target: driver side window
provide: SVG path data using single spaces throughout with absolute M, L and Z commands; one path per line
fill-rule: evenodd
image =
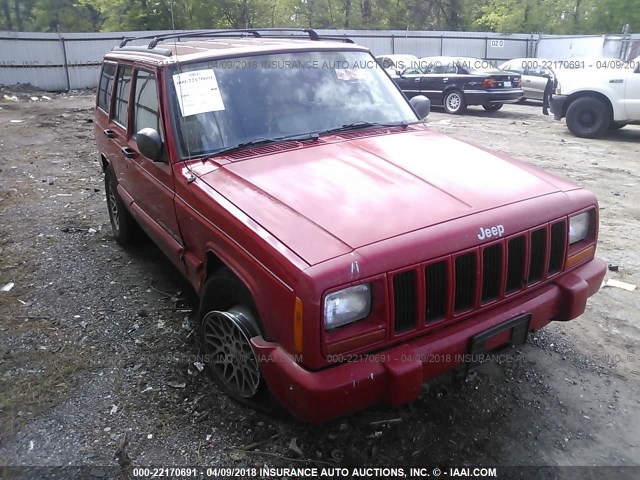
M 152 128 L 162 135 L 160 125 L 156 78 L 154 73 L 143 70 L 138 70 L 136 76 L 134 102 L 133 123 L 133 132 L 135 133 L 144 128 Z

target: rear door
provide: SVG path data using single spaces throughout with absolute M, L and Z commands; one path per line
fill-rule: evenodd
M 535 67 L 528 68 L 525 76 L 523 76 L 523 87 L 526 87 L 527 91 L 525 97 L 542 100 L 547 83 L 547 82 L 551 75 L 550 71 L 543 67 Z
M 523 90 L 523 98 L 533 98 L 535 99 L 542 98 L 542 93 L 537 92 L 538 87 L 537 83 L 539 83 L 534 75 L 528 73 L 534 69 L 530 68 L 525 68 L 527 61 L 521 61 L 515 60 L 509 64 L 500 67 L 501 70 L 518 74 L 521 76 L 521 87 Z
M 126 195 L 130 196 L 132 187 L 130 183 L 131 174 L 130 169 L 131 165 L 125 155 L 129 134 L 129 112 L 128 107 L 130 98 L 133 70 L 131 65 L 123 64 L 119 64 L 116 74 L 113 90 L 113 98 L 108 127 L 102 132 L 108 140 L 107 156 L 110 164 L 114 171 L 120 187 L 125 191 Z M 123 196 L 123 200 L 127 203 L 127 198 Z
M 96 104 L 94 128 L 96 141 L 101 155 L 103 155 L 112 161 L 114 145 L 111 139 L 114 133 L 110 126 L 110 114 L 112 106 L 113 90 L 117 68 L 117 62 L 105 61 L 102 67 L 98 88 Z

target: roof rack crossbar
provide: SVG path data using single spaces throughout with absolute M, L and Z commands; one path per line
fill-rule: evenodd
M 206 37 L 232 37 L 246 35 L 250 35 L 254 37 L 281 38 L 295 37 L 294 33 L 305 34 L 311 40 L 317 41 L 322 39 L 333 40 L 341 40 L 353 43 L 350 39 L 338 37 L 324 36 L 320 36 L 315 30 L 308 28 L 303 29 L 299 28 L 248 28 L 244 29 L 212 30 L 187 31 L 183 31 L 165 34 L 155 34 L 132 37 L 124 37 L 118 46 L 123 49 L 130 41 L 150 39 L 147 49 L 152 49 L 156 47 L 159 42 L 171 39 Z M 276 35 L 279 33 L 283 34 L 288 32 L 290 35 Z
M 346 43 L 351 43 L 351 44 L 355 43 L 352 39 L 346 36 L 334 35 L 320 35 L 319 34 L 318 39 L 319 40 L 340 41 Z
M 252 35 L 254 37 L 260 37 L 259 32 L 249 29 L 235 29 L 233 30 L 202 31 L 184 32 L 177 32 L 173 34 L 168 34 L 155 37 L 149 44 L 150 49 L 155 47 L 159 42 L 170 39 L 190 38 L 201 37 L 206 37 L 227 36 L 231 37 L 246 34 Z
M 147 46 L 126 45 L 123 47 L 115 47 L 111 50 L 118 51 L 140 52 L 143 53 L 153 53 L 167 57 L 172 57 L 173 53 L 170 49 L 157 47 L 150 50 Z
M 149 34 L 151 35 L 132 36 L 128 37 L 127 36 L 123 36 L 119 46 L 121 48 L 125 46 L 130 42 L 136 40 L 153 39 L 164 35 L 153 34 Z M 169 35 L 171 34 L 167 34 L 165 35 Z

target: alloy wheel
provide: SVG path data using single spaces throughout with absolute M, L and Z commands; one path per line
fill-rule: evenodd
M 261 376 L 257 358 L 249 340 L 252 335 L 246 326 L 248 322 L 248 314 L 243 312 L 242 308 L 235 307 L 227 311 L 211 311 L 204 317 L 202 326 L 203 344 L 208 363 L 214 374 L 226 388 L 233 394 L 243 398 L 251 398 L 257 393 L 260 386 Z

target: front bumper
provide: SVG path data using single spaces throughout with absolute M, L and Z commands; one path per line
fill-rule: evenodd
M 397 405 L 413 401 L 420 393 L 423 382 L 463 364 L 469 351 L 471 338 L 478 334 L 523 314 L 530 314 L 529 331 L 536 331 L 554 320 L 570 320 L 584 313 L 587 298 L 599 290 L 606 268 L 605 263 L 597 258 L 588 263 L 559 277 L 556 281 L 466 320 L 421 337 L 415 338 L 382 351 L 318 371 L 309 371 L 295 362 L 291 355 L 278 344 L 265 341 L 262 337 L 253 337 L 252 343 L 260 361 L 263 374 L 270 389 L 279 401 L 299 419 L 313 423 L 321 423 L 380 402 Z
M 523 95 L 523 89 L 504 89 L 502 90 L 465 90 L 464 94 L 467 105 L 481 105 L 495 103 L 516 103 Z
M 568 100 L 568 96 L 564 95 L 558 95 L 554 94 L 551 98 L 550 109 L 554 116 L 555 120 L 561 120 L 565 116 L 566 108 L 566 104 Z

